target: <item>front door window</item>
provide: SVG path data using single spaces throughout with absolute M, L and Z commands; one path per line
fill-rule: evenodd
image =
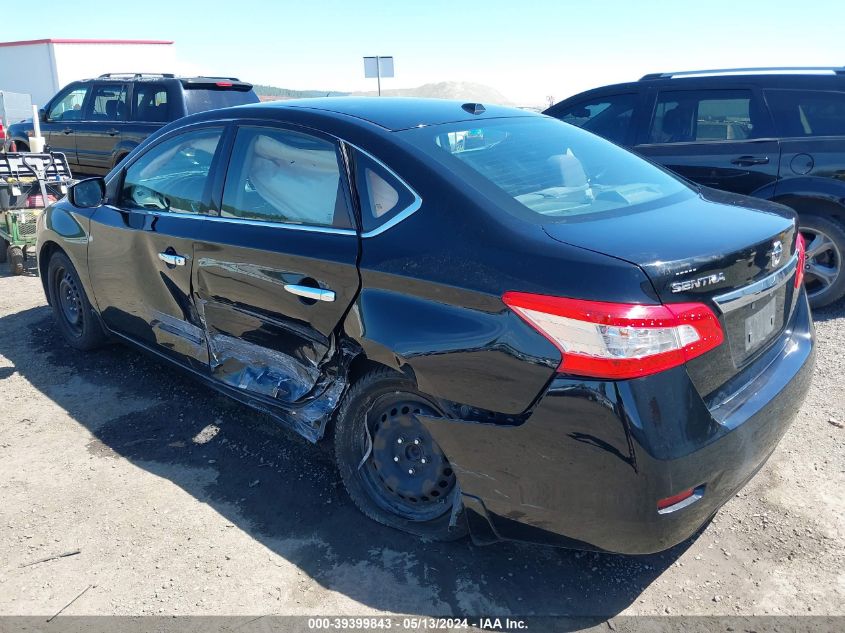
M 136 161 L 127 169 L 120 196 L 121 206 L 146 210 L 189 213 L 207 213 L 209 209 L 209 173 L 222 133 L 221 128 L 207 128 L 184 133 L 166 140 L 153 148 Z
M 52 105 L 48 113 L 48 119 L 51 121 L 77 121 L 82 119 L 82 109 L 89 90 L 88 86 L 80 86 L 75 88 L 71 88 Z
M 581 127 L 593 133 L 623 145 L 628 139 L 638 95 L 631 93 L 627 94 L 611 95 L 572 105 L 562 110 L 549 112 L 553 116 L 567 123 Z

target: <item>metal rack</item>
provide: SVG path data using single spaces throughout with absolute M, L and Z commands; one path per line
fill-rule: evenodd
M 22 274 L 29 249 L 35 246 L 37 218 L 42 209 L 66 194 L 72 178 L 67 159 L 63 153 L 0 153 L 0 243 L 0 261 L 6 261 L 12 274 Z
M 697 70 L 673 72 L 653 73 L 644 75 L 640 80 L 642 81 L 658 79 L 691 76 L 731 74 L 783 73 L 829 73 L 839 75 L 845 74 L 845 67 L 822 67 L 808 66 L 806 67 L 761 67 Z

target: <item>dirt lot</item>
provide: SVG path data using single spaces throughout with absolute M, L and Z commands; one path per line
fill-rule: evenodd
M 766 467 L 697 538 L 660 555 L 633 558 L 508 544 L 477 548 L 467 541 L 450 544 L 424 543 L 366 520 L 349 503 L 327 453 L 286 433 L 269 420 L 194 383 L 177 372 L 125 347 L 114 346 L 86 356 L 72 351 L 59 340 L 37 278 L 1 276 L 0 281 L 0 581 L 0 614 L 53 614 L 90 585 L 64 614 L 367 614 L 371 613 L 521 615 L 560 614 L 608 617 L 618 614 L 844 614 L 845 606 L 845 303 L 817 314 L 819 353 L 814 387 L 797 420 Z M 78 550 L 79 554 L 32 565 L 33 561 Z

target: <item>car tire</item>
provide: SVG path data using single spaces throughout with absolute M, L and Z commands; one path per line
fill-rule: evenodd
M 9 243 L 4 239 L 0 238 L 0 263 L 5 263 L 7 260 L 7 252 L 9 247 Z
M 22 248 L 18 246 L 9 246 L 6 251 L 6 260 L 9 271 L 12 275 L 20 275 L 24 273 L 25 267 L 25 256 Z
M 467 525 L 462 509 L 453 517 L 454 504 L 459 501 L 459 489 L 451 466 L 424 426 L 416 417 L 417 413 L 441 415 L 437 405 L 418 391 L 412 379 L 386 368 L 378 368 L 364 375 L 347 392 L 337 413 L 334 430 L 334 450 L 336 464 L 346 489 L 353 502 L 363 514 L 384 525 L 431 540 L 450 541 L 459 539 L 467 535 Z M 410 470 L 415 470 L 414 475 L 405 475 Z
M 89 301 L 76 271 L 68 257 L 63 253 L 57 252 L 52 255 L 48 264 L 48 289 L 55 320 L 62 336 L 69 345 L 77 350 L 86 351 L 94 349 L 104 344 L 107 339 L 99 319 Z
M 841 298 L 845 293 L 845 267 L 842 260 L 845 255 L 845 227 L 834 219 L 812 214 L 800 214 L 799 219 L 799 229 L 805 240 L 807 249 L 807 262 L 805 270 L 805 286 L 811 307 L 821 308 Z

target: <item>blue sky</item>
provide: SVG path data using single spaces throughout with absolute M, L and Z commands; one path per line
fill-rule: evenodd
M 845 0 L 766 1 L 762 0 L 656 1 L 448 0 L 407 1 L 269 0 L 206 1 L 154 0 L 121 3 L 75 0 L 71 4 L 43 2 L 39 13 L 48 19 L 14 19 L 14 37 L 7 28 L 4 39 L 91 38 L 173 39 L 183 67 L 209 74 L 238 76 L 249 81 L 299 89 L 375 90 L 375 80 L 364 80 L 362 55 L 394 55 L 397 77 L 384 81 L 384 87 L 411 87 L 433 81 L 472 81 L 493 86 L 517 104 L 541 103 L 548 94 L 558 100 L 587 88 L 608 83 L 635 79 L 648 72 L 700 68 L 785 65 L 845 65 Z

